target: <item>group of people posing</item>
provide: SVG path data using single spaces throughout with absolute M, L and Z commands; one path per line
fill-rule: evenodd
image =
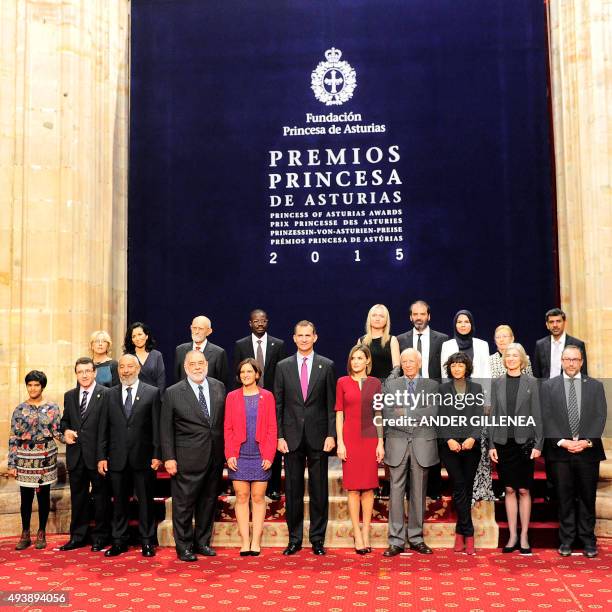
M 356 554 L 370 554 L 370 527 L 381 462 L 387 467 L 390 495 L 387 557 L 402 553 L 406 547 L 423 554 L 433 553 L 422 537 L 428 479 L 439 480 L 440 460 L 449 472 L 457 518 L 454 551 L 474 554 L 473 500 L 492 499 L 491 462 L 495 464 L 505 489 L 505 503 L 510 537 L 502 552 L 531 553 L 528 536 L 534 461 L 543 453 L 559 510 L 560 555 L 568 556 L 577 541 L 587 557 L 596 556 L 595 499 L 607 409 L 602 383 L 587 376 L 585 343 L 565 333 L 566 315 L 558 308 L 545 313 L 549 335 L 537 342 L 531 361 L 507 324 L 495 329 L 496 351 L 490 355 L 487 341 L 476 338 L 473 314 L 461 309 L 454 317 L 453 338 L 430 329 L 430 306 L 420 299 L 410 306 L 411 331 L 391 336 L 389 311 L 378 303 L 368 313 L 365 330 L 347 356 L 347 375 L 337 379 L 333 362 L 313 351 L 318 336 L 313 322 L 302 320 L 295 325 L 293 339 L 298 351 L 287 357 L 283 341 L 268 334 L 268 316 L 260 309 L 250 312 L 250 335 L 236 342 L 234 353 L 235 382 L 229 381 L 227 353 L 207 339 L 213 331 L 208 317 L 196 316 L 191 323 L 191 341 L 176 347 L 175 384 L 166 388 L 165 366 L 149 328 L 139 321 L 129 326 L 119 361 L 111 359 L 112 340 L 104 330 L 91 335 L 91 355 L 75 361 L 76 386 L 65 393 L 62 415 L 57 404 L 44 400 L 45 373 L 33 370 L 24 377 L 29 398 L 15 409 L 11 422 L 8 466 L 20 486 L 23 529 L 17 550 L 31 546 L 30 522 L 34 492 L 38 497 L 39 527 L 34 546 L 46 547 L 45 529 L 50 507 L 50 486 L 57 480 L 57 439 L 65 443 L 71 495 L 70 540 L 60 548 L 67 551 L 92 543 L 92 549 L 114 557 L 128 549 L 128 503 L 134 491 L 139 503 L 139 529 L 143 557 L 155 556 L 153 496 L 156 473 L 162 466 L 171 477 L 173 535 L 179 560 L 190 561 L 216 554 L 210 543 L 225 463 L 235 491 L 235 513 L 241 540 L 240 556 L 260 555 L 267 498 L 280 500 L 282 462 L 285 468 L 285 506 L 289 540 L 282 554 L 293 555 L 303 547 L 305 468 L 308 467 L 309 539 L 314 555 L 323 555 L 328 513 L 328 458 L 334 451 L 341 461 Z M 461 426 L 438 428 L 424 417 L 450 417 L 464 415 Z M 88 508 L 91 489 L 95 510 L 95 526 L 91 534 Z M 483 429 L 478 417 L 490 416 L 494 425 Z M 396 398 L 377 410 L 375 398 Z M 408 522 L 403 503 L 409 494 Z M 466 402 L 467 397 L 485 398 L 479 402 Z

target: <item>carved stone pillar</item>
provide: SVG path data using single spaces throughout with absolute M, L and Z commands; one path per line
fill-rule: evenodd
M 108 329 L 119 347 L 125 327 L 126 310 L 127 192 L 129 13 L 129 0 L 8 0 L 0 3 L 0 288 L 0 457 L 5 461 L 10 417 L 15 406 L 25 398 L 24 375 L 29 369 L 45 370 L 49 381 L 45 396 L 61 403 L 63 392 L 74 384 L 73 360 L 88 353 L 88 335 L 97 328 Z

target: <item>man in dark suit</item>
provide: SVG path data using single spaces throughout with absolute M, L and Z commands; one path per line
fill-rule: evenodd
M 193 350 L 186 354 L 184 364 L 186 379 L 166 389 L 163 401 L 161 417 L 161 434 L 162 454 L 166 470 L 171 476 L 173 530 L 177 555 L 180 560 L 191 562 L 197 560 L 196 553 L 214 557 L 216 553 L 210 545 L 217 502 L 217 492 L 223 469 L 224 460 L 224 444 L 223 437 L 225 398 L 226 391 L 223 383 L 207 376 L 208 364 L 202 352 Z M 195 514 L 195 532 L 191 524 Z
M 441 354 L 442 344 L 450 338 L 446 335 L 429 328 L 430 316 L 430 307 L 428 303 L 422 300 L 417 300 L 410 305 L 410 319 L 414 328 L 397 336 L 401 352 L 408 348 L 415 348 L 421 355 L 422 363 L 419 375 L 424 378 L 429 378 L 440 382 L 442 377 L 441 364 Z M 427 495 L 433 499 L 439 499 L 441 495 L 442 483 L 440 462 L 429 469 Z
M 286 357 L 284 341 L 271 336 L 267 333 L 268 319 L 266 312 L 260 309 L 255 309 L 250 313 L 249 324 L 252 331 L 251 335 L 236 341 L 234 352 L 234 371 L 236 371 L 240 362 L 247 358 L 255 358 L 263 371 L 259 384 L 269 391 L 274 392 L 274 382 L 277 363 Z M 267 487 L 267 496 L 274 501 L 280 500 L 282 460 L 282 454 L 277 451 L 271 470 L 271 474 Z M 236 380 L 236 389 L 239 385 Z
M 185 356 L 189 351 L 194 350 L 202 352 L 208 364 L 208 377 L 217 379 L 227 386 L 229 381 L 228 376 L 229 372 L 227 355 L 225 350 L 221 347 L 209 342 L 207 338 L 213 331 L 210 319 L 205 316 L 201 315 L 194 318 L 190 327 L 191 331 L 192 341 L 177 346 L 175 353 L 175 379 L 177 382 L 186 378 L 184 366 Z
M 100 416 L 105 406 L 108 389 L 95 381 L 96 366 L 90 357 L 82 357 L 76 360 L 75 368 L 77 386 L 64 394 L 64 410 L 60 425 L 66 444 L 66 460 L 69 477 L 71 500 L 70 540 L 59 548 L 64 551 L 80 548 L 86 545 L 89 527 L 89 492 L 91 487 L 95 511 L 95 527 L 92 534 L 92 551 L 97 552 L 105 548 L 110 540 L 110 497 L 108 485 L 98 472 L 96 453 Z
M 414 328 L 397 336 L 401 352 L 408 348 L 413 348 L 419 351 L 422 357 L 422 363 L 420 377 L 434 379 L 440 382 L 442 376 L 441 369 L 441 354 L 442 344 L 450 338 L 446 335 L 429 328 L 430 316 L 430 307 L 424 300 L 417 300 L 410 305 L 410 319 Z
M 560 375 L 562 370 L 561 357 L 564 348 L 569 345 L 577 346 L 582 352 L 583 359 L 581 372 L 583 376 L 587 376 L 587 359 L 585 343 L 581 340 L 565 333 L 566 322 L 566 315 L 564 311 L 558 308 L 553 308 L 546 313 L 546 326 L 550 332 L 550 335 L 540 339 L 536 343 L 533 355 L 534 357 L 532 365 L 533 373 L 536 378 L 553 378 Z
M 161 450 L 159 434 L 160 409 L 161 405 L 159 389 L 139 381 L 140 364 L 135 355 L 125 354 L 119 359 L 118 368 L 120 383 L 109 391 L 105 408 L 101 414 L 98 441 L 98 471 L 103 477 L 109 474 L 114 498 L 112 532 L 112 546 L 104 554 L 108 557 L 116 556 L 128 550 L 128 535 L 129 501 L 131 493 L 135 490 L 139 505 L 139 530 L 141 538 L 142 556 L 152 558 L 155 554 L 154 486 L 156 471 L 161 464 Z
M 317 339 L 314 323 L 303 320 L 296 324 L 293 338 L 298 350 L 296 354 L 285 359 L 278 364 L 275 383 L 278 429 L 278 450 L 284 454 L 286 478 L 285 482 L 286 516 L 289 533 L 289 542 L 283 554 L 292 555 L 302 549 L 304 508 L 304 471 L 308 464 L 310 524 L 309 537 L 314 555 L 325 555 L 324 543 L 328 517 L 328 453 L 335 447 L 335 400 L 336 378 L 332 361 L 313 352 L 313 347 Z
M 584 362 L 579 346 L 567 345 L 561 356 L 563 374 L 548 380 L 542 386 L 541 398 L 545 437 L 545 454 L 558 497 L 560 547 L 558 551 L 561 556 L 570 556 L 576 535 L 584 546 L 584 556 L 591 558 L 597 556 L 595 532 L 595 510 L 597 486 L 599 475 L 599 463 L 606 458 L 601 438 L 606 424 L 607 407 L 603 384 L 598 381 L 580 374 Z

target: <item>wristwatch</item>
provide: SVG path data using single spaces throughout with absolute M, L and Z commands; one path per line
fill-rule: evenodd
M 587 441 L 587 445 L 589 448 L 594 446 L 593 445 L 593 444 L 591 440 L 589 439 L 585 439 L 586 443 Z

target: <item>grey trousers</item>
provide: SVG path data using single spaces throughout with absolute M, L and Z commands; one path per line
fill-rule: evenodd
M 388 538 L 389 545 L 404 547 L 407 542 L 414 544 L 423 543 L 423 525 L 425 509 L 428 468 L 421 467 L 414 456 L 412 450 L 412 444 L 409 440 L 404 457 L 398 466 L 394 467 L 389 466 L 390 474 L 390 492 Z M 407 471 L 410 470 L 410 493 L 408 522 L 406 530 L 404 515 L 404 505 Z

